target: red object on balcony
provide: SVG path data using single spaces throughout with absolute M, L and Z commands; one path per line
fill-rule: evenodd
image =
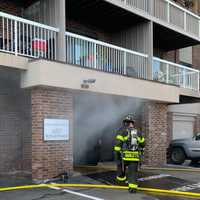
M 32 40 L 32 46 L 33 50 L 38 50 L 42 52 L 46 52 L 47 50 L 47 44 L 46 40 L 41 39 L 37 38 L 36 38 Z

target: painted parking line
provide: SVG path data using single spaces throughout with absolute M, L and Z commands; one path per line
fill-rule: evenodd
M 158 168 L 160 167 L 142 167 L 142 171 L 149 170 L 153 170 L 157 171 L 155 170 L 168 171 L 173 171 L 177 172 L 175 171 L 185 172 L 189 172 L 200 173 L 200 168 L 189 167 L 183 168 L 179 168 L 173 167 L 175 168 L 170 167 L 162 168 L 164 167 Z
M 200 189 L 200 182 L 198 183 L 192 184 L 180 187 L 176 188 L 173 189 L 173 190 L 186 192 L 187 191 L 191 191 L 196 189 Z
M 84 197 L 88 199 L 97 200 L 104 200 L 104 199 L 96 197 L 89 195 L 84 194 L 79 192 L 76 192 L 71 190 L 65 189 L 61 189 L 63 188 L 53 186 L 49 186 L 49 188 L 56 190 L 58 190 L 71 194 L 78 196 Z
M 171 175 L 165 174 L 160 174 L 158 175 L 154 175 L 142 178 L 139 178 L 138 181 L 142 181 L 140 182 L 151 180 L 159 179 L 167 177 L 173 177 Z

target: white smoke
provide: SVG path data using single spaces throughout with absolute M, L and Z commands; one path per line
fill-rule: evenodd
M 124 116 L 130 113 L 134 114 L 137 122 L 139 122 L 141 118 L 141 108 L 143 101 L 140 99 L 127 97 L 98 94 L 86 92 L 81 92 L 75 96 L 74 101 L 75 118 L 74 129 L 74 156 L 75 164 L 88 164 L 89 160 L 96 159 L 96 151 L 100 149 L 98 149 L 97 144 L 101 144 L 100 152 L 101 156 L 101 160 L 112 160 L 112 148 L 115 136 L 115 132 L 122 124 L 121 122 Z

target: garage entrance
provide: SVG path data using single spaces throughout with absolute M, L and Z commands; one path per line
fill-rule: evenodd
M 195 119 L 193 115 L 183 114 L 174 114 L 173 119 L 173 137 L 172 139 L 190 138 L 192 138 L 194 134 L 194 123 Z
M 141 99 L 120 96 L 116 96 L 85 92 L 81 92 L 74 95 L 74 136 L 73 140 L 74 164 L 75 166 L 82 165 L 96 165 L 98 161 L 104 162 L 105 161 L 113 161 L 113 147 L 114 143 L 115 132 L 121 125 L 121 121 L 125 115 L 129 113 L 133 113 L 137 122 L 136 125 L 137 127 L 141 127 L 141 110 L 143 102 Z
M 200 104 L 198 103 L 190 103 L 186 104 L 181 104 L 169 105 L 168 108 L 168 112 L 172 114 L 172 127 L 171 131 L 172 139 L 190 138 L 194 136 L 194 135 L 197 131 L 197 116 L 199 116 L 200 106 Z

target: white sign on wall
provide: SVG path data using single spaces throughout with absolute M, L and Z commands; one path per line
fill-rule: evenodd
M 52 141 L 65 140 L 69 140 L 69 120 L 65 119 L 44 119 L 44 141 Z

